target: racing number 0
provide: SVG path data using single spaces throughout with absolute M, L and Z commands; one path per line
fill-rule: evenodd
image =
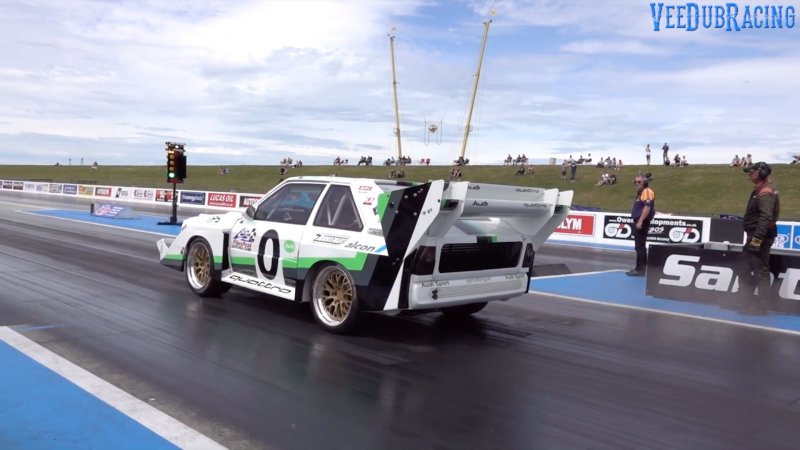
M 272 280 L 274 279 L 277 273 L 280 249 L 278 231 L 272 229 L 263 234 L 259 244 L 257 263 L 260 271 L 267 279 Z M 268 271 L 266 267 L 266 258 L 265 251 L 268 241 L 272 241 L 272 248 L 271 255 L 269 255 L 270 261 L 270 266 Z

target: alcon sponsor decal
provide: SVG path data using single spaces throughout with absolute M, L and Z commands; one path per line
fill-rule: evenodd
M 234 274 L 230 276 L 230 280 L 233 281 L 243 282 L 249 286 L 256 287 L 285 294 L 290 294 L 293 290 L 274 284 L 271 282 Z
M 372 186 L 366 185 L 362 185 L 358 187 L 358 191 L 363 193 L 364 192 L 369 192 L 372 190 Z
M 523 203 L 523 207 L 528 208 L 535 208 L 540 209 L 547 208 L 550 206 L 544 203 Z
M 376 247 L 367 245 L 366 244 L 362 244 L 357 241 L 355 241 L 345 245 L 344 248 L 352 249 L 365 252 L 372 252 L 376 250 Z
M 739 289 L 738 277 L 733 269 L 729 267 L 699 264 L 700 256 L 673 254 L 666 258 L 663 270 L 663 276 L 657 281 L 660 285 L 680 287 L 690 287 L 702 290 L 731 293 L 737 293 Z M 800 269 L 788 268 L 783 272 L 778 274 L 777 279 L 772 280 L 773 285 L 780 282 L 777 292 L 780 298 L 788 300 L 800 300 Z
M 521 193 L 538 193 L 542 192 L 538 189 L 534 188 L 516 188 L 515 191 Z

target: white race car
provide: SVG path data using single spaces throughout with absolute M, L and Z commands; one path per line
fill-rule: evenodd
M 480 311 L 488 301 L 508 299 L 527 292 L 535 252 L 569 213 L 573 191 L 434 180 L 423 184 L 407 182 L 331 177 L 298 177 L 285 180 L 243 213 L 203 214 L 185 220 L 177 238 L 158 240 L 161 263 L 184 272 L 190 288 L 200 296 L 218 296 L 235 285 L 294 301 L 312 303 L 315 319 L 328 331 L 339 333 L 351 330 L 361 311 L 393 311 L 426 310 L 465 315 Z

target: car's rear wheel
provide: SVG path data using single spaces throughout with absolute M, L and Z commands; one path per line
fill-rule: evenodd
M 443 314 L 456 317 L 456 316 L 463 317 L 471 315 L 476 313 L 482 310 L 487 304 L 487 302 L 481 302 L 477 303 L 453 306 L 441 308 L 440 310 Z
M 326 330 L 335 333 L 345 333 L 353 329 L 358 318 L 359 308 L 355 285 L 351 274 L 339 265 L 331 264 L 321 268 L 314 277 L 311 294 L 311 300 L 314 316 L 317 322 Z
M 190 244 L 186 259 L 185 275 L 188 283 L 193 292 L 200 296 L 205 297 L 217 296 L 227 291 L 231 286 L 227 283 L 223 283 L 219 278 L 219 274 L 214 271 L 213 254 L 210 245 L 204 238 L 197 238 Z

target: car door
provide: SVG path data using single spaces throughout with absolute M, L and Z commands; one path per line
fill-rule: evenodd
M 322 183 L 297 183 L 287 184 L 257 204 L 253 219 L 245 216 L 235 224 L 231 231 L 228 249 L 232 272 L 224 281 L 288 299 L 295 299 L 295 280 L 286 273 L 296 273 L 299 247 L 303 234 L 322 191 L 326 186 Z

